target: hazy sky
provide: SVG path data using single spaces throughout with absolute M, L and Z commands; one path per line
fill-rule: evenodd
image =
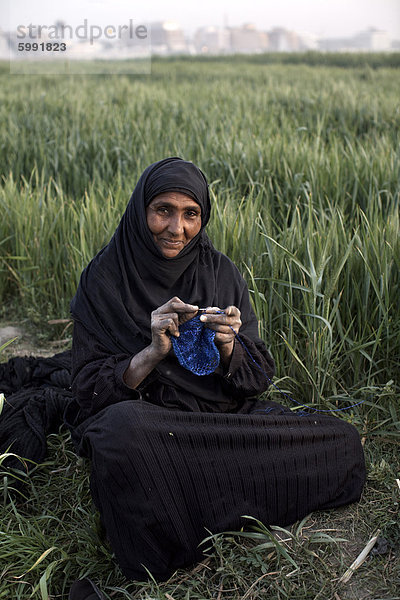
M 254 23 L 258 28 L 267 30 L 275 26 L 281 26 L 298 31 L 306 31 L 325 37 L 349 35 L 371 26 L 388 31 L 393 38 L 400 39 L 400 0 L 203 0 L 150 0 L 146 2 L 134 0 L 0 0 L 0 28 L 5 29 L 14 28 L 20 24 L 45 24 L 50 25 L 59 19 L 76 26 L 86 18 L 91 23 L 103 26 L 109 24 L 124 24 L 130 19 L 137 23 L 161 20 L 174 20 L 180 23 L 187 32 L 192 32 L 198 27 L 206 25 L 240 25 L 244 23 Z

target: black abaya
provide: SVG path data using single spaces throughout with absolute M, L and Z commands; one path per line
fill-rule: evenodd
M 256 517 L 266 524 L 286 525 L 304 517 L 313 510 L 332 508 L 358 500 L 364 480 L 363 455 L 357 431 L 351 426 L 335 417 L 301 416 L 272 407 L 270 413 L 238 414 L 201 413 L 167 409 L 139 400 L 115 404 L 99 413 L 85 430 L 82 443 L 92 461 L 91 492 L 102 516 L 110 542 L 122 571 L 127 578 L 142 579 L 147 577 L 146 568 L 158 579 L 166 579 L 175 569 L 189 565 L 201 559 L 202 551 L 198 544 L 211 532 L 238 530 L 245 525 L 244 514 Z
M 359 499 L 365 476 L 362 450 L 356 429 L 339 419 L 312 415 L 299 416 L 276 404 L 259 402 L 256 397 L 266 389 L 274 371 L 273 361 L 258 334 L 257 319 L 251 307 L 247 286 L 235 265 L 228 258 L 215 250 L 203 230 L 209 218 L 210 205 L 205 178 L 195 166 L 178 159 L 167 159 L 150 166 L 140 178 L 120 224 L 108 247 L 97 256 L 84 273 L 71 309 L 75 319 L 72 384 L 75 400 L 69 415 L 75 424 L 74 433 L 82 451 L 92 460 L 91 488 L 113 549 L 124 574 L 130 578 L 146 578 L 147 568 L 156 578 L 165 579 L 174 569 L 191 564 L 202 555 L 197 545 L 208 533 L 241 528 L 244 515 L 252 515 L 267 524 L 287 525 L 314 510 L 348 503 Z M 225 371 L 219 366 L 213 374 L 199 377 L 180 366 L 172 351 L 134 391 L 125 386 L 123 376 L 132 356 L 150 343 L 150 312 L 177 294 L 183 301 L 201 306 L 237 306 L 242 313 L 240 334 L 252 359 L 236 339 L 231 360 Z M 199 203 L 202 213 L 202 230 L 176 258 L 165 259 L 153 241 L 146 223 L 145 209 L 152 197 L 165 190 L 183 191 Z

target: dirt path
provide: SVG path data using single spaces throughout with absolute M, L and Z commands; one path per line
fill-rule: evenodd
M 6 348 L 1 351 L 0 358 L 0 363 L 14 356 L 42 356 L 46 357 L 51 356 L 56 353 L 65 350 L 69 347 L 69 341 L 65 339 L 52 341 L 44 340 L 40 340 L 37 335 L 33 331 L 29 331 L 23 324 L 16 322 L 6 322 L 0 322 L 0 347 L 5 343 L 16 338 Z

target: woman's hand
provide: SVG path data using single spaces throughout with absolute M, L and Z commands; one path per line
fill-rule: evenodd
M 214 341 L 219 350 L 222 361 L 225 367 L 229 362 L 233 350 L 235 335 L 239 330 L 242 324 L 240 317 L 240 310 L 234 306 L 229 306 L 224 309 L 222 314 L 217 314 L 221 309 L 217 307 L 209 307 L 203 315 L 199 319 L 208 327 L 212 329 L 216 332 Z
M 166 303 L 151 313 L 151 325 L 152 339 L 151 344 L 132 357 L 129 366 L 123 374 L 123 379 L 126 385 L 132 389 L 136 389 L 137 387 L 169 352 L 172 346 L 170 336 L 171 335 L 179 336 L 178 325 L 188 320 L 197 314 L 198 307 L 182 302 L 178 297 L 174 297 Z
M 179 325 L 187 321 L 196 315 L 199 307 L 185 303 L 177 297 L 174 297 L 151 313 L 151 323 L 152 341 L 150 346 L 153 354 L 161 360 L 168 354 L 172 346 L 170 336 L 173 335 L 179 338 Z

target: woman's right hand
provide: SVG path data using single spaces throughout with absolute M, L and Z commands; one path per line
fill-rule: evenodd
M 185 303 L 177 297 L 173 297 L 167 302 L 155 310 L 151 314 L 151 325 L 152 341 L 150 345 L 153 353 L 161 360 L 168 354 L 172 346 L 170 336 L 173 335 L 179 338 L 179 325 L 194 317 L 197 313 L 199 307 Z

